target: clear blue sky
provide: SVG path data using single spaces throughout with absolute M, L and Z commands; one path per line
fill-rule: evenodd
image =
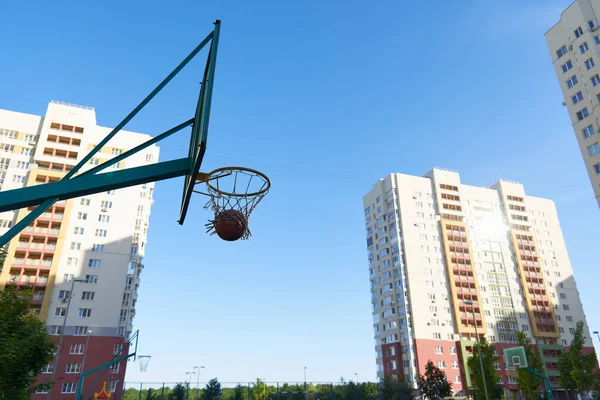
M 204 198 L 195 197 L 185 227 L 177 225 L 182 180 L 158 183 L 135 325 L 141 332 L 140 351 L 154 356 L 146 375 L 130 367 L 127 380 L 181 381 L 193 365 L 206 365 L 203 377 L 219 377 L 221 381 L 274 380 L 302 380 L 304 365 L 311 380 L 336 380 L 357 373 L 361 379 L 375 379 L 375 371 L 362 202 L 362 197 L 377 179 L 393 172 L 423 174 L 433 165 L 459 170 L 465 184 L 489 185 L 500 177 L 522 181 L 529 194 L 555 199 L 590 326 L 600 328 L 600 315 L 593 310 L 598 277 L 597 262 L 599 212 L 588 181 L 543 38 L 570 1 L 465 1 L 428 8 L 425 3 L 392 1 L 296 1 L 173 1 L 39 2 L 35 8 L 28 2 L 1 2 L 2 24 L 0 39 L 0 108 L 42 114 L 51 99 L 97 107 L 98 123 L 113 127 L 211 30 L 214 19 L 223 19 L 209 146 L 203 170 L 239 164 L 263 170 L 273 179 L 273 190 L 252 216 L 252 240 L 230 244 L 204 234 Z M 203 61 L 192 64 L 152 106 L 127 128 L 154 135 L 192 116 Z M 183 156 L 189 139 L 182 134 L 162 145 L 162 159 Z

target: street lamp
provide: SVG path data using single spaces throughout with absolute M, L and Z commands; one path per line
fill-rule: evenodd
M 199 382 L 200 373 L 200 369 L 205 369 L 205 367 L 203 366 L 195 366 L 192 368 L 197 369 L 197 381 L 196 394 L 195 399 L 198 400 Z
M 51 377 L 50 381 L 53 382 L 55 378 L 56 371 L 58 367 L 58 364 L 60 353 L 62 350 L 62 344 L 63 340 L 64 332 L 66 325 L 69 311 L 74 288 L 75 283 L 84 283 L 87 281 L 84 279 L 71 279 L 71 285 L 69 295 L 67 301 L 67 305 L 61 330 L 58 343 Z M 48 392 L 47 399 L 50 400 L 52 391 L 51 388 Z
M 356 373 L 354 373 L 355 377 L 355 381 L 358 385 L 358 374 Z
M 593 333 L 597 335 L 599 342 L 600 340 L 600 335 L 599 331 L 593 331 Z
M 305 400 L 307 400 L 307 385 L 306 378 L 307 368 L 305 365 L 304 370 L 304 396 Z
M 486 400 L 490 400 L 489 399 L 486 380 L 483 362 L 480 345 L 479 338 L 477 330 L 477 323 L 475 319 L 474 302 L 470 300 L 466 300 L 464 303 L 468 305 L 471 305 L 471 309 L 473 317 L 474 325 L 475 329 L 476 341 L 477 345 L 480 364 L 481 372 L 483 380 L 485 395 Z
M 194 374 L 196 373 L 194 372 L 185 372 L 186 376 L 189 375 L 189 377 L 186 377 L 186 400 L 189 400 L 189 388 L 193 373 Z

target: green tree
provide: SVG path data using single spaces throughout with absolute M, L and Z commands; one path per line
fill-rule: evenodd
M 578 393 L 590 391 L 596 388 L 600 379 L 599 372 L 594 370 L 597 365 L 595 351 L 593 350 L 586 354 L 582 353 L 585 342 L 584 331 L 584 323 L 580 320 L 576 325 L 575 332 L 571 343 L 568 350 L 564 350 L 561 354 L 558 361 L 558 368 L 560 375 L 558 379 L 561 386 L 569 391 Z
M 254 383 L 251 392 L 251 400 L 265 400 L 269 398 L 270 394 L 276 390 L 273 387 L 269 386 L 263 381 L 257 377 L 256 383 Z
M 516 380 L 523 397 L 527 400 L 539 400 L 541 391 L 539 378 L 525 369 L 519 368 L 517 372 Z M 543 367 L 540 355 L 533 345 L 531 339 L 522 332 L 517 332 L 517 343 L 524 348 L 528 363 L 529 368 L 533 369 L 540 373 L 543 373 Z
M 203 392 L 203 399 L 206 400 L 217 400 L 219 397 L 220 387 L 220 383 L 219 383 L 217 378 L 212 378 L 206 385 Z
M 381 400 L 410 400 L 414 398 L 414 393 L 410 386 L 407 382 L 403 381 L 398 381 L 387 378 L 384 378 L 383 382 L 380 385 L 380 392 Z
M 36 377 L 42 368 L 51 362 L 55 345 L 48 333 L 46 328 L 42 321 L 29 312 L 31 293 L 18 292 L 10 287 L 0 293 L 0 400 L 14 400 L 29 399 L 34 390 L 51 387 L 51 383 L 34 384 Z
M 419 385 L 424 396 L 428 399 L 437 399 L 441 397 L 448 397 L 452 395 L 452 391 L 451 384 L 448 380 L 444 372 L 435 366 L 430 359 L 425 366 L 425 374 L 419 376 Z
M 485 388 L 486 386 L 490 399 L 499 399 L 503 397 L 503 391 L 501 386 L 497 384 L 499 377 L 494 365 L 500 358 L 494 354 L 496 349 L 487 341 L 484 335 L 480 335 L 479 343 L 474 343 L 472 355 L 467 359 L 467 365 L 471 371 L 475 378 L 473 382 L 474 390 L 474 400 L 485 399 Z M 483 375 L 481 368 L 480 359 L 478 353 L 478 348 L 481 348 L 483 364 Z M 484 388 L 483 380 L 484 373 L 486 384 Z
M 245 394 L 247 390 L 247 388 L 242 386 L 242 385 L 239 384 L 234 388 L 233 393 L 233 399 L 231 400 L 244 400 L 245 398 Z
M 172 390 L 169 395 L 169 400 L 185 400 L 186 391 L 186 387 L 181 383 L 178 383 Z

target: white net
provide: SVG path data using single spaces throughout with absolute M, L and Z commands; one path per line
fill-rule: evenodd
M 248 225 L 249 216 L 257 205 L 269 191 L 270 187 L 270 181 L 267 176 L 258 171 L 239 167 L 226 167 L 211 172 L 206 183 L 207 194 L 210 198 L 205 207 L 211 209 L 215 217 L 206 224 L 207 232 L 211 235 L 215 233 L 215 223 L 217 218 L 223 211 L 230 210 L 240 211 L 244 218 L 245 232 L 241 239 L 248 239 L 251 235 Z
M 137 358 L 139 359 L 140 367 L 140 371 L 142 372 L 146 372 L 147 368 L 151 358 L 151 356 L 138 356 Z

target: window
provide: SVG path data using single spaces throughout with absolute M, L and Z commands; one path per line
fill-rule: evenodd
M 561 339 L 561 343 L 563 346 L 567 346 L 568 344 L 567 340 L 563 339 Z
M 595 129 L 594 131 L 593 125 L 590 125 L 588 126 L 582 130 L 582 135 L 583 133 L 584 138 L 587 138 L 594 134 L 595 134 Z
M 578 27 L 575 31 L 574 29 L 574 34 L 576 38 L 579 38 L 582 34 L 583 36 L 583 31 L 581 27 Z
M 454 378 L 454 383 L 461 383 L 460 376 L 461 375 L 455 375 Z
M 566 81 L 568 88 L 571 88 L 578 83 L 577 77 L 574 75 Z
M 559 58 L 566 54 L 567 54 L 568 51 L 566 46 L 564 45 L 556 51 L 557 57 Z
M 15 175 L 13 177 L 13 181 L 11 182 L 20 183 L 25 183 L 25 176 Z
M 63 277 L 63 282 L 71 282 L 74 278 L 74 274 L 64 274 Z
M 95 236 L 102 237 L 106 237 L 107 235 L 107 230 L 103 229 L 96 229 L 95 234 Z
M 61 334 L 62 330 L 62 326 L 58 326 L 55 325 L 51 326 L 50 325 L 49 333 L 50 335 L 54 335 L 57 336 Z
M 443 354 L 443 347 L 441 346 L 435 346 L 435 354 Z
M 87 318 L 91 317 L 91 309 L 85 308 L 79 308 L 78 311 L 78 317 L 83 318 Z
M 118 363 L 110 366 L 108 370 L 109 370 L 109 373 L 118 373 L 120 365 L 120 363 Z
M 102 201 L 101 204 L 101 208 L 112 208 L 112 201 Z
M 569 331 L 572 335 L 575 334 L 575 329 L 573 328 L 569 328 Z
M 92 251 L 95 252 L 103 252 L 104 250 L 104 245 L 102 244 L 93 244 L 92 247 Z
M 577 104 L 579 102 L 583 100 L 583 96 L 581 92 L 581 90 L 571 97 L 571 99 L 573 104 Z
M 60 289 L 58 298 L 61 299 L 65 299 L 65 300 L 69 298 L 70 296 L 70 291 L 66 290 L 61 290 Z
M 560 299 L 566 299 L 567 297 L 565 293 L 560 293 L 559 295 Z
M 86 275 L 85 278 L 85 282 L 91 284 L 96 284 L 98 281 L 98 276 L 96 275 Z
M 597 142 L 587 147 L 588 152 L 591 157 L 599 152 L 600 152 L 600 144 Z
M 89 206 L 90 204 L 90 199 L 88 198 L 83 198 L 80 200 L 80 204 L 85 206 Z
M 82 344 L 72 344 L 71 346 L 70 344 L 69 354 L 83 354 L 85 346 Z
M 525 332 L 529 331 L 529 326 L 524 324 L 523 324 L 521 329 L 524 333 Z
M 420 239 L 423 240 L 427 240 L 427 235 L 425 234 L 420 234 Z
M 428 288 L 433 288 L 434 286 L 434 282 L 432 281 L 426 281 L 426 284 Z
M 63 382 L 61 389 L 61 393 L 65 394 L 70 393 L 75 393 L 77 384 L 76 382 L 65 382 L 64 384 Z
M 588 23 L 588 27 L 593 30 L 595 28 L 595 24 L 593 20 L 589 20 Z
M 82 227 L 74 227 L 74 231 L 73 231 L 75 235 L 80 235 L 84 233 L 84 228 Z
M 90 259 L 88 265 L 89 268 L 100 268 L 102 261 L 98 259 Z
M 569 311 L 569 305 L 565 304 L 563 304 L 563 310 L 568 311 Z
M 593 60 L 593 58 L 589 58 L 589 59 L 585 61 L 585 65 L 588 70 L 595 66 L 595 64 Z
M 577 112 L 576 115 L 576 116 L 578 120 L 582 120 L 585 118 L 589 116 L 589 111 L 588 113 L 587 107 L 584 107 L 584 108 Z
M 600 84 L 600 75 L 596 74 L 591 79 L 591 83 L 592 81 L 593 86 L 596 86 Z
M 423 260 L 424 263 L 429 263 L 427 264 L 431 263 L 431 258 L 429 257 L 424 257 Z
M 452 368 L 457 369 L 458 367 L 458 361 L 454 360 L 453 362 L 452 360 Z
M 113 148 L 111 152 L 112 155 L 120 155 L 122 154 L 122 150 L 120 149 Z
M 74 336 L 87 336 L 88 332 L 88 327 L 86 326 L 76 326 L 74 330 Z
M 456 348 L 454 347 L 450 347 L 450 351 L 449 349 L 450 354 L 456 354 Z
M 589 46 L 588 46 L 587 42 L 582 43 L 579 47 L 581 54 L 583 54 L 589 50 Z
M 79 242 L 71 242 L 70 247 L 73 250 L 79 250 L 81 247 L 81 243 Z
M 429 247 L 426 245 L 425 245 L 420 246 L 422 247 L 422 251 L 427 252 L 429 251 Z
M 91 158 L 93 159 L 90 159 L 88 163 L 91 165 L 98 165 L 99 163 L 99 159 L 95 158 Z
M 66 314 L 66 308 L 62 307 L 57 307 L 55 310 L 55 314 L 53 314 L 57 317 L 64 317 Z
M 83 291 L 82 294 L 82 300 L 86 300 L 90 301 L 94 300 L 95 294 L 95 292 L 85 291 Z
M 87 220 L 87 213 L 85 213 L 79 212 L 77 216 L 77 219 Z
M 441 360 L 438 360 L 437 363 L 437 367 L 441 369 L 445 368 L 445 361 Z
M 31 155 L 32 153 L 32 149 L 26 148 L 22 148 L 21 150 L 21 154 L 24 155 Z M 0 152 L 1 150 L 5 151 L 9 151 L 9 150 L 6 149 L 6 145 L 4 148 L 0 147 Z M 10 149 L 10 151 L 11 152 L 14 150 L 12 149 Z
M 436 339 L 441 340 L 442 336 L 441 337 L 441 333 L 434 332 L 433 334 L 433 338 Z
M 98 221 L 101 222 L 110 222 L 110 216 L 108 215 L 99 215 L 98 217 Z

